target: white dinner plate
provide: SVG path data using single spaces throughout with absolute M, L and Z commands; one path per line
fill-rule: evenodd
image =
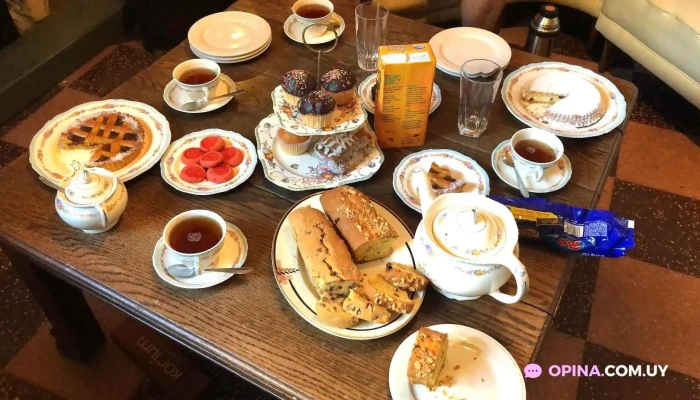
M 358 86 L 358 94 L 360 97 L 366 110 L 374 115 L 375 109 L 375 102 L 372 100 L 371 91 L 377 80 L 377 74 L 374 73 L 361 82 Z M 441 91 L 437 84 L 433 83 L 433 88 L 431 97 L 431 101 L 429 113 L 433 113 L 440 104 L 442 100 Z
M 379 338 L 393 333 L 400 329 L 408 323 L 418 311 L 423 301 L 425 290 L 409 294 L 415 301 L 415 306 L 410 314 L 401 314 L 393 313 L 390 322 L 383 324 L 361 321 L 356 325 L 346 329 L 334 327 L 326 324 L 318 319 L 315 313 L 315 304 L 319 296 L 307 272 L 299 253 L 292 227 L 288 219 L 289 213 L 299 208 L 309 206 L 323 211 L 320 201 L 320 193 L 316 193 L 302 200 L 290 209 L 280 222 L 273 240 L 272 247 L 273 272 L 279 287 L 291 307 L 304 319 L 317 328 L 332 335 L 353 340 L 366 340 Z M 371 276 L 384 270 L 386 262 L 390 261 L 410 265 L 414 265 L 406 243 L 412 239 L 412 235 L 409 229 L 395 214 L 378 202 L 372 200 L 375 208 L 388 222 L 395 229 L 399 236 L 395 242 L 392 254 L 386 258 L 357 265 L 361 272 Z
M 469 27 L 459 27 L 444 30 L 433 36 L 429 42 L 436 58 L 437 65 L 440 70 L 454 76 L 459 76 L 461 67 L 464 62 L 474 59 L 484 59 L 493 61 L 503 69 L 508 66 L 511 56 L 511 49 L 506 41 L 494 33 L 482 29 Z
M 211 60 L 219 64 L 230 64 L 239 63 L 252 60 L 263 54 L 270 46 L 271 42 L 267 42 L 269 43 L 255 53 L 241 57 L 221 58 L 217 58 L 204 54 L 200 52 L 196 49 L 191 46 L 191 50 L 198 58 Z
M 171 137 L 170 127 L 166 118 L 154 108 L 144 103 L 125 100 L 102 100 L 78 105 L 56 116 L 46 123 L 35 135 L 29 147 L 29 160 L 33 168 L 46 183 L 52 186 L 61 186 L 63 182 L 72 176 L 75 171 L 71 165 L 75 160 L 82 165 L 90 159 L 93 149 L 59 149 L 59 141 L 62 133 L 72 126 L 76 120 L 98 115 L 107 112 L 118 112 L 136 117 L 145 124 L 151 135 L 151 142 L 149 148 L 144 148 L 138 158 L 126 166 L 114 172 L 117 178 L 123 182 L 130 180 L 146 171 L 158 162 L 170 143 Z
M 190 29 L 188 33 L 189 43 L 204 54 L 220 57 L 238 57 L 255 52 L 263 47 L 271 37 L 271 27 L 263 18 L 250 13 L 237 11 L 227 11 L 209 15 L 197 21 Z
M 450 324 L 429 326 L 431 330 L 447 334 L 449 345 L 447 353 L 447 361 L 437 381 L 451 380 L 451 386 L 440 386 L 432 391 L 425 386 L 410 384 L 407 376 L 408 364 L 418 332 L 414 333 L 404 340 L 394 353 L 389 370 L 389 384 L 391 396 L 395 400 L 449 400 L 458 399 L 491 400 L 526 400 L 526 389 L 524 379 L 519 367 L 510 353 L 499 343 L 487 334 L 466 326 Z
M 298 23 L 292 13 L 285 22 L 283 28 L 286 35 L 292 40 L 299 43 L 303 43 L 301 36 L 305 25 Z M 329 42 L 335 40 L 335 36 L 332 31 L 329 29 L 322 34 L 312 38 L 308 38 L 309 34 L 307 32 L 307 44 L 320 44 Z M 345 20 L 338 14 L 333 12 L 332 17 L 333 21 L 341 26 L 337 29 L 337 36 L 340 37 L 345 29 Z
M 543 129 L 562 137 L 577 138 L 587 138 L 601 135 L 613 130 L 625 120 L 627 109 L 626 101 L 615 85 L 606 78 L 588 69 L 581 67 L 558 62 L 545 62 L 534 64 L 530 64 L 520 68 L 508 75 L 505 79 L 501 90 L 503 101 L 510 112 L 523 123 L 531 127 Z M 588 127 L 578 128 L 571 126 L 556 126 L 542 122 L 530 114 L 526 109 L 527 104 L 522 99 L 523 91 L 527 89 L 535 79 L 549 74 L 568 74 L 586 80 L 591 83 L 598 89 L 605 104 L 605 114 L 599 121 Z
M 172 79 L 165 87 L 163 95 L 164 100 L 168 106 L 178 111 L 186 113 L 204 113 L 218 109 L 229 103 L 234 96 L 229 96 L 213 100 L 200 110 L 192 111 L 181 109 L 182 105 L 191 101 L 179 87 L 176 80 Z M 213 96 L 219 96 L 236 90 L 235 82 L 225 74 L 221 73 L 220 76 L 220 80 L 214 92 Z

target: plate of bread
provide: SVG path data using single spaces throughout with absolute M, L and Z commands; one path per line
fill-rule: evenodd
M 437 400 L 469 399 L 490 400 L 526 400 L 525 382 L 519 367 L 510 353 L 496 340 L 484 333 L 469 327 L 451 324 L 445 324 L 422 328 L 405 339 L 397 349 L 391 361 L 389 372 L 389 384 L 392 399 Z
M 529 126 L 544 129 L 562 137 L 583 138 L 602 135 L 614 129 L 624 121 L 627 108 L 625 99 L 614 84 L 604 77 L 585 68 L 558 62 L 544 62 L 521 67 L 506 77 L 502 89 L 503 100 L 510 112 L 521 121 Z
M 397 331 L 411 320 L 422 304 L 428 279 L 417 271 L 406 243 L 412 239 L 412 233 L 399 218 L 384 206 L 368 197 L 360 191 L 350 186 L 341 186 L 334 189 L 312 195 L 300 201 L 284 216 L 273 239 L 272 256 L 274 273 L 279 287 L 288 302 L 299 315 L 316 327 L 335 336 L 356 340 L 376 339 Z

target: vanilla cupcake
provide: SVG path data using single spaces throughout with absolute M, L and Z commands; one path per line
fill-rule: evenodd
M 301 98 L 298 104 L 298 109 L 301 116 L 302 123 L 308 127 L 317 128 L 324 128 L 331 127 L 333 122 L 333 114 L 336 106 L 336 102 L 330 95 L 320 91 L 314 91 Z
M 335 100 L 337 105 L 341 106 L 351 103 L 355 98 L 356 93 L 355 88 L 357 80 L 355 76 L 351 71 L 344 69 L 334 69 L 325 73 L 321 78 L 321 82 L 322 90 L 332 96 Z
M 282 84 L 284 100 L 291 106 L 296 106 L 298 103 L 300 98 L 308 94 L 312 91 L 316 89 L 317 85 L 316 79 L 313 74 L 305 70 L 293 70 L 286 73 L 282 76 Z
M 311 136 L 305 137 L 296 135 L 289 132 L 281 128 L 277 132 L 277 137 L 280 146 L 284 152 L 290 155 L 300 155 L 306 152 L 311 142 Z

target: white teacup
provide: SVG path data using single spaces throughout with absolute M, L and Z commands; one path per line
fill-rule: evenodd
M 227 229 L 226 223 L 222 217 L 213 212 L 205 210 L 191 210 L 182 213 L 176 216 L 169 221 L 164 228 L 163 237 L 166 246 L 175 256 L 180 261 L 186 266 L 195 268 L 197 274 L 202 274 L 202 269 L 212 266 L 218 261 L 219 255 L 224 245 Z M 186 253 L 180 252 L 174 249 L 170 242 L 170 234 L 175 226 L 187 219 L 202 217 L 210 219 L 219 225 L 222 233 L 218 242 L 213 246 L 206 250 L 196 253 Z
M 300 35 L 300 40 L 304 29 L 309 25 L 317 23 L 326 23 L 331 21 L 334 10 L 334 6 L 332 2 L 328 0 L 298 0 L 293 4 L 292 9 L 296 21 L 301 25 L 301 29 L 294 33 Z M 309 6 L 320 6 L 330 11 L 326 15 L 315 18 L 312 18 L 299 14 L 299 10 Z M 311 38 L 321 35 L 327 30 L 327 27 L 319 25 L 307 28 L 306 37 Z
M 514 163 L 514 167 L 524 175 L 533 177 L 535 181 L 539 182 L 542 180 L 545 170 L 555 165 L 564 154 L 564 146 L 560 139 L 554 134 L 544 130 L 536 128 L 527 128 L 516 132 L 512 137 L 510 143 L 512 151 L 511 152 Z M 528 159 L 516 151 L 516 146 L 523 141 L 533 141 L 538 142 L 538 147 L 544 149 L 553 155 L 553 159 L 545 162 L 537 162 Z
M 209 60 L 201 59 L 192 59 L 180 63 L 173 71 L 173 78 L 176 80 L 179 90 L 184 94 L 185 102 L 190 102 L 204 99 L 208 101 L 214 96 L 220 79 L 221 69 L 217 63 Z M 189 84 L 181 81 L 187 72 L 200 69 L 204 69 L 214 73 L 214 78 L 207 82 L 195 84 Z

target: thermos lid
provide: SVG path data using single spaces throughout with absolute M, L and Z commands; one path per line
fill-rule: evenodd
M 558 16 L 558 8 L 555 6 L 550 4 L 546 4 L 541 7 L 539 12 L 530 23 L 530 28 L 536 32 L 538 36 L 545 35 L 556 35 L 559 31 L 560 28 Z
M 539 13 L 542 17 L 547 18 L 557 18 L 558 16 L 558 9 L 556 6 L 549 4 L 545 4 L 540 7 Z

